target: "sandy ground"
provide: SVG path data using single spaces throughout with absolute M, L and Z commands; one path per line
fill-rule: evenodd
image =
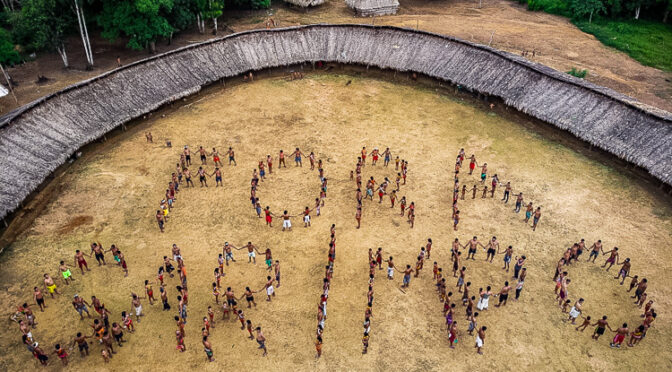
M 48 352 L 56 342 L 68 343 L 77 331 L 90 333 L 89 320 L 81 321 L 69 303 L 74 294 L 100 297 L 119 322 L 121 310 L 131 311 L 130 291 L 142 292 L 144 279 L 152 279 L 173 242 L 182 247 L 189 274 L 190 301 L 185 353 L 175 352 L 173 312 L 162 312 L 160 305 L 143 302 L 146 316 L 106 368 L 119 371 L 187 368 L 265 370 L 508 370 L 514 367 L 526 370 L 664 370 L 672 367 L 670 310 L 670 288 L 663 286 L 671 268 L 672 216 L 669 200 L 613 168 L 540 136 L 524 121 L 515 122 L 454 97 L 442 95 L 433 90 L 349 75 L 310 75 L 304 80 L 265 79 L 216 91 L 162 118 L 158 115 L 85 154 L 56 180 L 61 190 L 26 232 L 0 257 L 0 303 L 6 314 L 29 297 L 45 271 L 56 277 L 59 259 L 72 263 L 74 249 L 86 249 L 91 241 L 118 245 L 125 253 L 131 273 L 126 279 L 117 266 L 98 267 L 93 259 L 84 278 L 73 268 L 75 282 L 69 286 L 58 283 L 63 295 L 47 302 L 47 311 L 37 313 L 38 327 L 32 332 Z M 633 273 L 647 277 L 659 317 L 640 346 L 618 350 L 609 348 L 609 333 L 598 342 L 568 325 L 554 301 L 552 271 L 564 249 L 582 237 L 591 242 L 601 238 L 607 248 L 617 245 L 633 262 Z M 464 242 L 475 234 L 483 241 L 495 234 L 504 246 L 513 245 L 515 255 L 527 255 L 528 277 L 521 299 L 498 309 L 493 306 L 479 317 L 479 324 L 488 326 L 484 356 L 476 356 L 461 304 L 456 313 L 460 332 L 457 349 L 449 349 L 440 304 L 431 280 L 431 261 L 450 271 L 450 244 L 456 236 Z M 262 249 L 269 246 L 282 265 L 282 284 L 271 304 L 259 292 L 257 308 L 246 311 L 247 318 L 264 328 L 270 354 L 265 359 L 235 321 L 218 322 L 210 335 L 217 363 L 207 364 L 198 335 L 207 306 L 215 304 L 209 288 L 223 241 L 241 245 L 250 240 Z M 330 189 L 323 214 L 306 230 L 296 217 L 293 232 L 281 232 L 279 223 L 268 229 L 249 206 L 249 177 L 258 160 L 266 154 L 298 146 L 324 160 Z M 347 178 L 360 148 L 387 147 L 410 163 L 409 180 L 399 193 L 417 204 L 416 226 L 412 230 L 388 203 L 364 202 L 363 228 L 355 229 L 354 183 Z M 449 188 L 454 157 L 461 146 L 489 164 L 490 169 L 545 211 L 536 232 L 497 197 L 462 201 L 460 231 L 451 231 Z M 181 191 L 166 232 L 160 234 L 152 217 L 183 144 L 222 148 L 234 146 L 239 166 L 225 166 L 225 188 L 198 188 Z M 623 288 L 596 264 L 581 263 L 570 269 L 570 299 L 586 298 L 585 314 L 595 318 L 607 314 L 612 325 L 640 323 L 639 313 Z M 410 264 L 428 237 L 434 240 L 433 258 L 404 294 L 399 289 L 401 274 L 389 282 L 381 271 L 376 278 L 370 354 L 361 355 L 361 325 L 366 305 L 367 249 L 380 247 L 400 265 Z M 291 166 L 276 171 L 259 189 L 262 204 L 296 213 L 317 196 L 317 172 Z M 324 336 L 324 357 L 316 362 L 313 344 L 317 308 L 327 251 L 330 224 L 337 225 L 337 253 Z M 262 263 L 248 264 L 240 251 L 237 262 L 226 268 L 223 283 L 241 295 L 245 286 L 261 289 L 267 275 Z M 18 326 L 8 321 L 0 340 L 2 371 L 37 364 L 21 344 Z M 496 291 L 512 276 L 503 272 L 501 254 L 494 263 L 484 263 L 485 253 L 479 250 L 476 261 L 466 263 L 473 291 L 491 284 Z M 102 368 L 99 345 L 93 345 L 92 356 L 81 360 L 76 349 L 71 351 L 72 370 Z M 363 177 L 391 177 L 395 171 L 380 166 L 364 168 Z M 167 280 L 170 303 L 175 309 L 177 278 Z M 156 144 L 146 144 L 143 131 L 151 130 Z M 161 144 L 168 137 L 176 145 L 170 150 Z M 463 182 L 472 186 L 476 176 L 463 176 Z M 53 357 L 50 369 L 61 368 Z
M 568 71 L 573 67 L 589 70 L 588 80 L 634 97 L 643 102 L 672 112 L 672 75 L 653 68 L 643 66 L 623 53 L 604 46 L 591 35 L 582 32 L 565 18 L 538 12 L 530 12 L 516 2 L 508 0 L 484 0 L 482 9 L 478 9 L 478 1 L 432 1 L 402 0 L 398 15 L 375 18 L 356 18 L 343 1 L 330 1 L 318 8 L 305 11 L 289 7 L 281 2 L 275 2 L 270 10 L 251 12 L 226 12 L 226 17 L 219 22 L 229 28 L 219 33 L 263 28 L 265 19 L 271 14 L 279 26 L 287 26 L 317 23 L 373 23 L 415 28 L 454 36 L 518 54 L 523 50 L 536 50 L 533 60 L 561 71 Z M 35 61 L 9 70 L 14 80 L 20 83 L 16 90 L 18 104 L 9 96 L 0 98 L 0 114 L 76 82 L 115 68 L 118 55 L 124 64 L 149 56 L 146 52 L 138 52 L 125 49 L 123 39 L 113 43 L 94 36 L 93 46 L 96 68 L 92 71 L 84 71 L 85 60 L 80 41 L 74 36 L 68 43 L 69 58 L 73 67 L 68 70 L 63 70 L 61 60 L 56 54 L 42 56 Z M 193 31 L 177 35 L 172 44 L 158 43 L 157 50 L 161 52 L 208 39 L 211 35 L 200 35 Z M 35 84 L 38 75 L 43 75 L 51 79 L 43 84 Z

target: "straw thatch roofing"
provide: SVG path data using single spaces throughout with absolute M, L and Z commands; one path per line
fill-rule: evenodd
M 500 97 L 509 105 L 529 115 L 568 131 L 589 143 L 643 168 L 667 184 L 672 184 L 672 114 L 637 102 L 631 98 L 511 54 L 449 37 L 419 31 L 383 26 L 349 25 L 310 25 L 290 28 L 244 32 L 192 45 L 134 63 L 71 86 L 26 105 L 0 118 L 0 219 L 13 210 L 76 150 L 116 127 L 174 100 L 193 94 L 209 83 L 248 71 L 312 61 L 326 61 L 364 65 L 400 71 L 413 71 L 489 95 Z
M 356 14 L 362 16 L 374 16 L 391 15 L 396 14 L 399 7 L 399 3 L 398 0 L 346 0 L 346 4 L 355 11 Z
M 326 0 L 283 0 L 286 2 L 290 4 L 291 4 L 305 8 L 312 6 L 315 6 L 320 5 L 326 2 Z

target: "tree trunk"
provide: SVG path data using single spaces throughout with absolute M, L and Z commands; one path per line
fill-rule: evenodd
M 638 20 L 639 18 L 641 7 L 641 5 L 640 5 L 636 8 L 635 13 L 635 19 Z
M 154 54 L 156 52 L 156 48 L 155 41 L 150 41 L 149 44 L 149 49 L 151 54 Z
M 196 14 L 197 16 L 197 24 L 198 30 L 200 34 L 204 34 L 205 30 L 204 29 L 204 22 L 200 12 Z
M 62 43 L 58 48 L 57 46 L 57 51 L 62 59 L 64 66 L 66 69 L 69 68 L 68 58 L 66 52 L 65 47 Z
M 217 18 L 215 18 L 217 17 L 213 18 L 213 26 L 214 24 L 213 31 L 213 35 L 217 35 L 218 26 L 217 22 Z
M 589 18 L 589 23 L 592 23 L 592 19 L 593 13 L 594 11 L 591 10 Z
M 77 14 L 79 30 L 80 30 L 80 35 L 82 39 L 83 44 L 87 61 L 87 70 L 92 69 L 93 63 L 93 59 L 92 54 L 90 49 L 90 45 L 88 36 L 88 32 L 86 29 L 85 21 L 83 13 L 78 4 L 78 0 L 74 0 L 75 8 L 75 13 Z
M 479 0 L 479 9 L 482 8 L 482 0 Z
M 83 8 L 80 8 L 81 15 L 84 32 L 88 49 L 89 57 L 89 66 L 87 66 L 87 69 L 92 69 L 94 64 L 93 55 L 87 26 L 86 25 L 85 17 L 83 12 Z
M 664 14 L 662 22 L 665 23 L 667 23 L 668 18 L 670 11 L 671 10 L 666 10 Z

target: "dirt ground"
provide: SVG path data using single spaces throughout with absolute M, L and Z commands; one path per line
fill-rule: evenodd
M 89 320 L 81 321 L 69 303 L 74 294 L 100 297 L 118 323 L 121 310 L 131 311 L 130 291 L 142 292 L 144 279 L 152 279 L 173 242 L 181 246 L 189 274 L 190 301 L 185 353 L 175 352 L 173 311 L 166 312 L 143 301 L 145 316 L 106 368 L 118 371 L 185 368 L 265 370 L 508 370 L 514 367 L 525 370 L 663 370 L 672 368 L 670 308 L 670 288 L 664 285 L 672 265 L 672 210 L 669 199 L 623 172 L 541 136 L 530 122 L 502 117 L 497 106 L 493 112 L 430 89 L 359 76 L 311 74 L 299 81 L 271 78 L 217 90 L 163 117 L 157 115 L 89 151 L 55 180 L 60 190 L 35 221 L 0 257 L 0 305 L 8 315 L 17 304 L 27 301 L 45 271 L 56 277 L 61 258 L 72 265 L 74 249 L 87 250 L 91 241 L 118 245 L 126 255 L 130 271 L 128 278 L 115 266 L 100 267 L 90 258 L 91 271 L 82 276 L 73 268 L 75 282 L 68 286 L 58 283 L 63 295 L 47 302 L 47 311 L 37 314 L 36 338 L 49 353 L 56 342 L 68 343 L 78 331 L 90 333 Z M 597 342 L 590 340 L 591 328 L 580 334 L 567 324 L 554 299 L 552 271 L 563 250 L 581 238 L 591 243 L 601 238 L 607 248 L 617 245 L 633 262 L 633 274 L 649 278 L 649 292 L 659 316 L 641 344 L 635 348 L 609 349 L 610 333 Z M 440 304 L 431 279 L 431 262 L 435 260 L 448 272 L 450 290 L 456 292 L 450 273 L 450 244 L 456 236 L 464 243 L 475 234 L 483 241 L 496 234 L 503 247 L 513 245 L 515 255 L 526 255 L 528 275 L 520 301 L 484 311 L 477 320 L 488 328 L 483 357 L 476 355 L 461 304 L 456 309 L 460 340 L 455 350 L 449 349 Z M 253 324 L 263 326 L 270 354 L 265 359 L 235 320 L 218 322 L 210 334 L 216 363 L 207 364 L 198 335 L 208 305 L 215 306 L 211 292 L 212 274 L 224 240 L 240 246 L 250 240 L 261 249 L 270 248 L 282 266 L 282 284 L 272 302 L 257 294 L 258 307 L 244 312 Z M 324 160 L 330 191 L 323 212 L 307 230 L 296 217 L 292 232 L 282 232 L 278 221 L 269 229 L 248 204 L 250 173 L 262 157 L 298 146 Z M 399 193 L 417 204 L 417 220 L 413 229 L 385 202 L 365 201 L 362 229 L 356 230 L 354 183 L 348 179 L 360 148 L 386 147 L 409 163 L 409 179 Z M 462 219 L 458 233 L 451 231 L 450 206 L 453 161 L 460 147 L 477 158 L 545 212 L 536 233 L 500 197 L 460 201 Z M 164 234 L 158 232 L 153 216 L 183 145 L 236 149 L 238 166 L 224 166 L 224 186 L 181 190 Z M 627 321 L 632 328 L 641 322 L 639 311 L 621 285 L 596 264 L 581 263 L 570 269 L 569 299 L 585 298 L 584 314 L 596 318 L 607 314 L 613 328 Z M 411 264 L 428 237 L 434 240 L 431 260 L 405 293 L 399 290 L 401 275 L 388 282 L 382 270 L 377 274 L 369 355 L 360 354 L 368 275 L 367 249 L 379 247 L 399 265 Z M 290 163 L 286 169 L 278 169 L 259 188 L 261 203 L 277 213 L 286 208 L 295 215 L 317 197 L 317 172 Z M 329 227 L 333 222 L 337 230 L 337 253 L 325 328 L 323 359 L 315 360 L 314 345 L 316 311 L 327 254 Z M 255 265 L 247 263 L 242 251 L 236 253 L 237 262 L 225 268 L 224 284 L 240 295 L 246 285 L 260 290 L 267 276 L 262 260 Z M 485 252 L 479 251 L 475 260 L 465 263 L 473 292 L 490 284 L 497 292 L 511 276 L 503 271 L 501 254 L 494 263 L 484 263 Z M 21 344 L 18 326 L 7 320 L 6 331 L 0 337 L 0 370 L 37 365 Z M 70 351 L 72 370 L 102 368 L 99 345 L 92 345 L 92 356 L 81 360 L 76 349 Z M 393 168 L 365 166 L 363 177 L 394 177 Z M 177 278 L 167 279 L 169 301 L 175 310 Z M 478 179 L 465 174 L 460 180 L 471 187 Z M 144 131 L 152 131 L 155 144 L 145 144 Z M 61 369 L 53 354 L 49 370 Z M 172 139 L 173 149 L 164 147 L 164 139 Z
M 372 19 L 355 17 L 344 1 L 330 1 L 316 9 L 304 10 L 290 7 L 281 2 L 274 2 L 270 10 L 247 12 L 227 12 L 219 25 L 225 25 L 219 35 L 235 31 L 263 28 L 269 14 L 281 26 L 318 23 L 373 23 L 415 28 L 454 36 L 518 54 L 523 50 L 536 50 L 533 60 L 561 71 L 568 71 L 573 67 L 589 70 L 588 80 L 634 97 L 643 102 L 672 112 L 672 75 L 653 68 L 643 66 L 623 53 L 604 46 L 591 35 L 582 32 L 565 18 L 538 12 L 530 12 L 516 2 L 508 0 L 484 0 L 482 9 L 478 9 L 478 1 L 434 1 L 402 0 L 398 15 Z M 85 60 L 80 40 L 74 37 L 70 40 L 68 50 L 72 68 L 65 71 L 57 54 L 40 56 L 37 60 L 8 70 L 12 77 L 19 85 L 16 89 L 18 105 L 11 96 L 0 98 L 0 114 L 81 80 L 97 75 L 116 67 L 116 57 L 120 56 L 123 64 L 149 56 L 144 52 L 125 50 L 123 39 L 113 44 L 98 37 L 93 38 L 94 61 L 97 67 L 92 71 L 84 71 Z M 170 46 L 163 42 L 156 45 L 159 52 L 205 40 L 211 36 L 191 31 L 177 35 Z M 38 75 L 45 75 L 50 80 L 42 84 L 35 84 Z

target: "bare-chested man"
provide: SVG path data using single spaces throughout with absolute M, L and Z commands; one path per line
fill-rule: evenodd
M 510 286 L 508 281 L 506 281 L 504 285 L 498 294 L 499 300 L 498 304 L 495 305 L 495 307 L 505 306 L 507 302 L 508 298 L 508 293 L 511 289 L 512 287 Z
M 541 215 L 541 208 L 539 207 L 538 206 L 534 213 L 533 219 L 533 223 L 532 230 L 535 231 L 538 225 Z
M 485 246 L 483 245 L 477 240 L 477 236 L 474 236 L 473 238 L 466 243 L 463 247 L 464 248 L 469 247 L 468 250 L 467 260 L 471 257 L 472 260 L 475 260 L 475 255 L 477 248 L 479 245 L 485 249 Z
M 630 258 L 626 258 L 622 265 L 621 270 L 620 268 L 618 275 L 613 279 L 618 279 L 620 276 L 622 279 L 620 284 L 623 285 L 626 278 L 629 274 L 631 266 Z
M 73 347 L 76 343 L 77 344 L 80 354 L 81 357 L 88 356 L 89 354 L 89 346 L 87 341 L 85 340 L 92 337 L 84 335 L 80 332 L 79 331 L 73 341 L 72 345 Z
M 91 316 L 88 310 L 87 305 L 90 306 L 83 298 L 76 294 L 75 294 L 73 299 L 72 304 L 75 310 L 79 313 L 80 317 L 80 319 L 84 319 L 83 314 L 83 312 L 86 312 L 88 317 L 91 318 Z
M 219 167 L 215 167 L 215 169 L 213 173 L 209 176 L 215 176 L 216 183 L 216 187 L 221 186 L 223 187 L 222 176 L 221 169 L 220 171 Z
M 198 151 L 199 153 L 202 166 L 207 164 L 207 151 L 201 146 L 200 145 Z
M 89 257 L 90 257 L 95 254 L 95 258 L 100 266 L 102 265 L 106 265 L 105 259 L 104 256 L 104 250 L 101 244 L 99 243 L 93 242 L 91 245 L 91 252 L 89 253 Z
M 607 252 L 604 252 L 603 255 L 610 254 L 609 258 L 607 259 L 602 267 L 603 268 L 607 266 L 608 263 L 609 265 L 606 269 L 607 272 L 614 264 L 618 265 L 619 264 L 619 260 L 618 247 L 614 247 L 613 249 Z
M 499 242 L 498 242 L 496 237 L 494 235 L 492 238 L 484 248 L 487 252 L 485 261 L 487 261 L 492 262 L 495 256 L 495 255 L 499 253 Z
M 235 158 L 235 153 L 231 146 L 229 148 L 227 152 L 227 153 L 229 160 L 228 165 L 231 165 L 232 161 L 235 167 L 237 164 Z
M 54 299 L 54 294 L 56 294 L 61 295 L 58 291 L 57 287 L 50 275 L 45 273 L 43 277 L 43 281 L 44 287 L 50 295 L 52 299 L 53 297 Z
M 482 326 L 478 331 L 477 333 L 475 346 L 477 349 L 477 353 L 482 355 L 483 353 L 481 350 L 484 345 L 485 336 L 485 332 L 488 328 L 486 326 Z
M 254 262 L 252 263 L 256 264 L 256 253 L 260 253 L 255 245 L 248 241 L 248 243 L 240 248 L 235 248 L 239 250 L 243 249 L 247 249 L 248 251 L 248 263 Z
M 295 160 L 295 166 L 299 166 L 302 167 L 302 156 L 305 156 L 300 150 L 297 146 L 295 149 L 295 151 L 289 156 L 293 156 Z
M 84 253 L 77 249 L 74 258 L 75 265 L 78 265 L 80 269 L 82 275 L 84 275 L 84 269 L 85 267 L 87 271 L 90 271 L 88 267 L 88 265 L 84 257 Z
M 405 271 L 404 269 L 404 274 L 402 288 L 406 288 L 409 287 L 411 278 L 411 274 L 412 274 L 414 270 L 411 267 L 411 265 L 407 265 Z
M 63 260 L 61 262 L 60 260 L 59 271 L 61 272 L 63 279 L 67 286 L 68 284 L 69 286 L 69 281 L 74 281 L 74 278 L 72 278 L 72 274 L 70 270 Z
M 183 150 L 183 154 L 185 159 L 185 165 L 187 166 L 191 166 L 191 158 L 189 146 L 185 145 Z
M 271 302 L 271 297 L 275 297 L 275 292 L 273 286 L 274 280 L 271 276 L 267 276 L 267 281 L 262 289 L 265 289 L 267 296 L 267 301 Z

